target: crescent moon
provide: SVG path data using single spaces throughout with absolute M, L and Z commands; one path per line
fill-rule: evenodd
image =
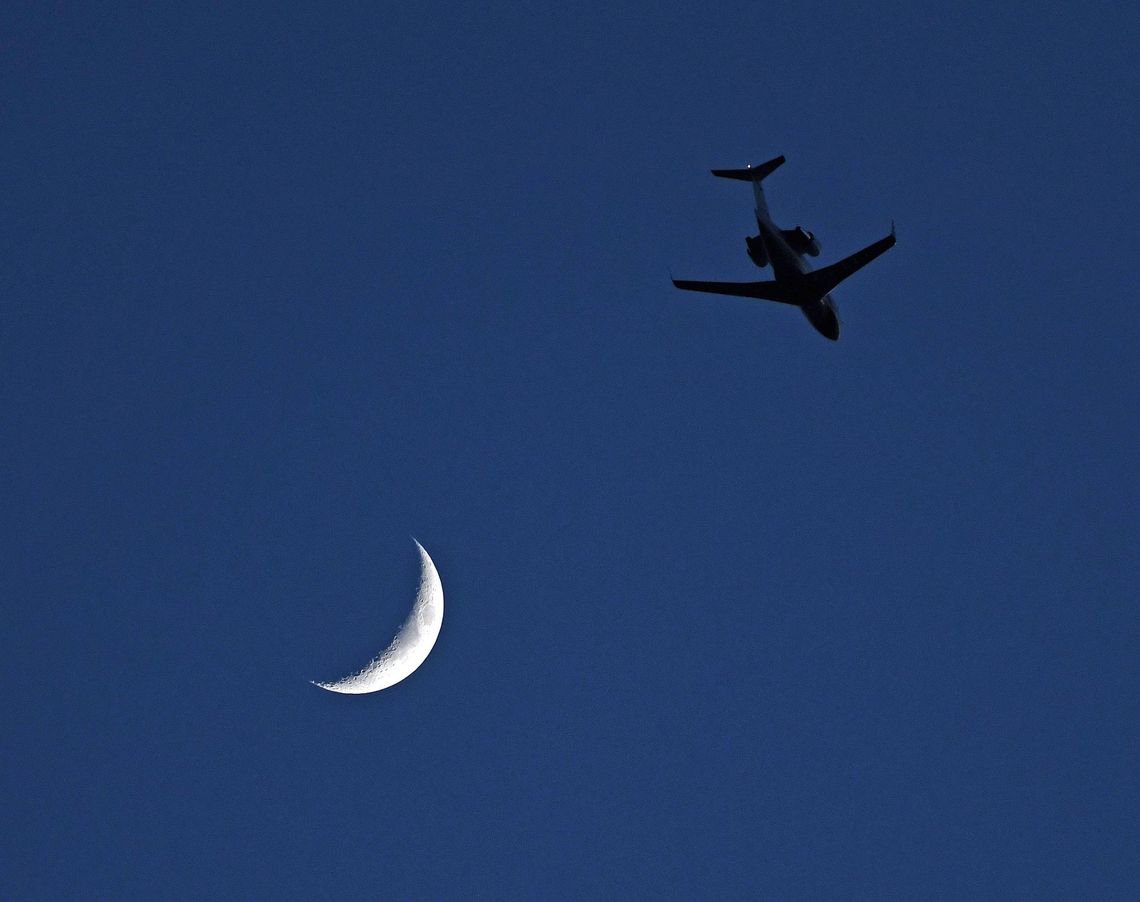
M 442 623 L 443 613 L 443 592 L 440 578 L 432 560 L 420 543 L 415 540 L 421 559 L 421 574 L 419 588 L 410 613 L 388 647 L 359 672 L 330 683 L 314 681 L 314 685 L 333 692 L 348 694 L 366 694 L 387 688 L 405 679 L 423 663 L 436 643 Z

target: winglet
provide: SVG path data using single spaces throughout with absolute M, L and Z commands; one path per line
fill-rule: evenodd
M 757 166 L 749 166 L 743 169 L 715 169 L 711 171 L 714 176 L 752 182 L 761 181 L 773 172 L 786 161 L 784 155 L 780 156 Z

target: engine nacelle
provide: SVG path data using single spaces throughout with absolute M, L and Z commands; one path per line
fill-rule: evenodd
M 763 268 L 768 265 L 769 261 L 767 250 L 760 235 L 745 237 L 748 255 L 757 267 Z
M 798 254 L 814 257 L 820 255 L 821 247 L 813 233 L 800 226 L 790 230 L 783 230 L 781 234 L 791 249 Z

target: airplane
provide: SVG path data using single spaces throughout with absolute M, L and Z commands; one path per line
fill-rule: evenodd
M 771 220 L 761 182 L 786 161 L 781 155 L 753 168 L 711 170 L 714 176 L 751 182 L 755 197 L 755 214 L 759 234 L 745 238 L 748 257 L 761 269 L 771 263 L 775 281 L 724 282 L 672 280 L 676 288 L 773 301 L 798 306 L 815 329 L 830 340 L 838 340 L 840 325 L 836 305 L 829 293 L 844 280 L 896 244 L 894 224 L 889 235 L 838 262 L 814 271 L 804 257 L 820 255 L 820 245 L 813 233 L 798 226 L 794 229 L 782 230 Z

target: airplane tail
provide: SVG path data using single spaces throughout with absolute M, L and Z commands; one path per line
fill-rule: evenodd
M 756 166 L 749 166 L 743 169 L 715 169 L 711 171 L 714 176 L 751 182 L 755 197 L 757 217 L 770 218 L 761 182 L 786 161 L 783 154 L 771 160 Z
M 781 155 L 765 163 L 740 169 L 715 169 L 711 171 L 714 176 L 752 182 L 759 182 L 769 175 L 785 162 L 785 157 Z

